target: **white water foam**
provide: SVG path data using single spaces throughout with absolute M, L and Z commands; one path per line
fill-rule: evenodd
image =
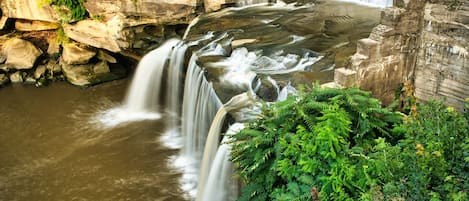
M 112 108 L 108 110 L 98 113 L 99 114 L 95 117 L 101 125 L 106 128 L 110 128 L 126 122 L 130 122 L 148 120 L 156 120 L 161 118 L 161 114 L 154 112 L 148 112 L 142 111 L 138 112 L 132 111 L 125 107 L 118 107 L 116 108 Z

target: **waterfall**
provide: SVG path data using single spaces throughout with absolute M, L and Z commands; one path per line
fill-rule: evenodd
M 350 2 L 354 3 L 368 6 L 373 7 L 379 7 L 383 8 L 388 7 L 392 7 L 393 3 L 393 0 L 341 0 L 339 1 Z
M 214 160 L 220 141 L 221 130 L 227 113 L 233 111 L 243 108 L 247 107 L 253 103 L 252 99 L 246 92 L 241 94 L 233 97 L 218 110 L 209 130 L 209 133 L 205 145 L 201 168 L 200 169 L 197 193 L 197 197 L 196 201 L 204 201 L 208 198 L 202 197 L 210 169 Z
M 194 54 L 191 59 L 189 68 L 187 72 L 185 83 L 184 92 L 182 117 L 182 132 L 184 139 L 184 145 L 182 149 L 182 155 L 189 156 L 196 156 L 200 157 L 202 153 L 208 131 L 211 123 L 218 109 L 221 105 L 221 102 L 213 89 L 211 84 L 205 79 L 204 72 L 200 67 L 199 68 L 195 62 L 197 58 Z
M 159 105 L 162 75 L 165 67 L 168 66 L 167 59 L 179 58 L 178 54 L 183 54 L 187 48 L 179 39 L 170 39 L 160 47 L 147 53 L 140 61 L 138 65 L 126 97 L 122 106 L 109 109 L 99 113 L 95 119 L 100 122 L 100 126 L 107 127 L 113 127 L 125 122 L 146 120 L 157 119 L 161 118 L 159 109 Z M 173 63 L 168 68 L 172 68 L 176 65 L 180 65 L 179 62 Z
M 238 184 L 237 180 L 233 177 L 234 173 L 234 169 L 233 165 L 230 160 L 231 144 L 226 144 L 230 140 L 229 136 L 237 132 L 245 126 L 241 123 L 237 123 L 230 126 L 225 136 L 214 157 L 213 162 L 210 168 L 205 186 L 206 187 L 197 192 L 201 194 L 200 199 L 199 200 L 199 195 L 197 200 L 206 201 L 233 201 L 237 199 L 238 193 Z
M 183 144 L 179 157 L 174 161 L 174 165 L 182 171 L 183 171 L 182 182 L 182 189 L 190 194 L 190 196 L 195 196 L 196 192 L 197 182 L 201 159 L 205 143 L 210 126 L 214 118 L 216 113 L 222 104 L 211 85 L 206 79 L 203 71 L 196 63 L 197 57 L 194 52 L 189 63 L 185 81 L 183 101 L 181 129 Z
M 159 106 L 159 98 L 163 71 L 167 61 L 174 47 L 181 41 L 176 39 L 171 39 L 158 48 L 150 52 L 143 57 L 139 63 L 124 103 L 126 109 L 130 112 L 158 112 Z
M 180 43 L 175 46 L 172 55 L 171 53 L 168 71 L 166 99 L 165 102 L 167 106 L 170 118 L 166 122 L 166 131 L 162 138 L 163 143 L 168 147 L 176 149 L 177 148 L 181 148 L 182 142 L 180 131 L 180 117 L 179 119 L 180 111 L 181 103 L 180 103 L 182 76 L 186 51 L 188 47 L 185 43 Z

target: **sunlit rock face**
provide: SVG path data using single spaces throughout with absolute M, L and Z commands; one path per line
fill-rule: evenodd
M 2 46 L 2 53 L 6 58 L 6 64 L 12 68 L 17 69 L 32 69 L 37 59 L 43 52 L 35 46 L 31 42 L 21 39 L 17 38 L 13 38 L 6 41 Z
M 191 19 L 187 16 L 190 16 L 194 13 L 195 9 L 198 4 L 198 0 L 88 0 L 83 4 L 91 16 L 99 15 L 103 15 L 106 17 L 112 17 L 118 14 L 129 17 L 141 17 L 155 20 L 160 23 L 165 23 L 172 22 L 170 23 L 186 22 Z
M 342 69 L 337 69 L 335 79 L 337 83 L 347 86 L 356 85 L 363 89 L 372 91 L 373 95 L 381 100 L 385 104 L 390 104 L 394 99 L 396 90 L 402 83 L 412 79 L 412 74 L 418 49 L 418 45 L 419 33 L 421 29 L 421 22 L 422 10 L 425 4 L 423 1 L 413 1 L 406 4 L 402 8 L 396 7 L 388 8 L 382 11 L 381 18 L 381 24 L 375 27 L 368 38 L 359 40 L 357 44 L 357 51 L 352 57 L 348 69 L 354 72 L 346 71 Z M 355 80 L 351 79 L 355 75 Z
M 53 22 L 57 22 L 59 18 L 52 7 L 46 6 L 39 0 L 1 0 L 1 8 L 4 15 L 10 18 L 34 20 Z
M 424 12 L 424 21 L 422 33 L 421 46 L 418 57 L 415 75 L 415 88 L 416 95 L 419 99 L 426 100 L 437 98 L 446 98 L 447 103 L 461 110 L 463 109 L 464 99 L 469 97 L 469 35 L 469 7 L 467 5 L 456 8 L 453 12 L 446 4 L 426 4 Z
M 456 5 L 450 4 L 446 1 L 431 1 L 433 2 L 397 0 L 393 3 L 396 7 L 388 8 L 382 11 L 381 18 L 381 24 L 375 27 L 368 38 L 360 40 L 357 45 L 357 52 L 352 58 L 347 70 L 343 69 L 336 69 L 335 82 L 345 86 L 356 85 L 363 89 L 372 91 L 374 95 L 382 100 L 384 104 L 389 104 L 394 100 L 396 91 L 403 82 L 412 83 L 415 88 L 415 96 L 423 101 L 438 98 L 445 98 L 447 104 L 462 110 L 465 98 L 469 97 L 469 70 L 468 63 L 469 55 L 468 51 L 469 47 L 468 41 L 469 29 L 469 8 L 464 4 Z

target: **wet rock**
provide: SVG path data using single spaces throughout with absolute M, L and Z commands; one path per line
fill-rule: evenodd
M 35 84 L 36 83 L 36 79 L 31 75 L 27 75 L 29 76 L 26 76 L 25 83 L 28 84 Z
M 5 85 L 10 81 L 8 77 L 9 76 L 7 76 L 4 74 L 0 74 L 0 87 Z
M 34 73 L 34 77 L 35 79 L 39 79 L 39 78 L 43 77 L 46 71 L 46 65 L 41 65 L 37 67 Z
M 92 58 L 96 55 L 96 51 L 92 50 L 89 48 L 84 47 L 80 47 L 79 44 L 75 43 L 68 43 L 63 45 L 62 60 L 67 64 L 74 64 L 72 65 L 81 64 L 85 64 L 89 62 L 91 58 Z
M 6 64 L 16 69 L 31 69 L 34 65 L 38 57 L 42 55 L 42 51 L 35 46 L 35 45 L 28 41 L 21 39 L 17 38 L 13 38 L 8 40 L 4 43 L 2 48 L 2 52 L 6 57 Z
M 59 24 L 54 22 L 49 22 L 33 20 L 25 20 L 17 19 L 15 22 L 15 29 L 21 31 L 36 31 L 53 30 L 59 28 Z
M 62 67 L 63 72 L 67 80 L 71 83 L 78 86 L 88 86 L 103 82 L 121 78 L 124 74 L 121 68 L 114 72 L 111 72 L 111 69 L 106 61 L 101 61 L 95 64 L 73 65 L 66 64 L 65 62 L 61 61 Z
M 10 75 L 10 81 L 13 83 L 22 83 L 23 81 L 23 77 L 21 72 L 19 71 L 16 72 Z

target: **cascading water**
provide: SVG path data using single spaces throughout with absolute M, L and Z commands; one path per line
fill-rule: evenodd
M 215 158 L 220 141 L 221 134 L 221 130 L 227 113 L 243 108 L 245 108 L 253 104 L 253 100 L 251 96 L 247 93 L 243 93 L 232 98 L 219 109 L 211 125 L 205 145 L 204 153 L 202 163 L 200 170 L 199 178 L 198 183 L 197 196 L 196 201 L 204 201 L 208 199 L 208 197 L 203 197 L 203 193 L 206 186 L 206 182 L 209 177 L 208 176 L 210 169 Z M 223 198 L 218 200 L 224 200 Z
M 237 180 L 233 176 L 234 171 L 234 167 L 230 160 L 231 146 L 232 145 L 227 143 L 230 141 L 230 136 L 234 134 L 240 130 L 244 128 L 244 124 L 240 123 L 236 123 L 230 126 L 217 151 L 214 158 L 210 169 L 205 187 L 201 193 L 200 200 L 207 201 L 233 201 L 237 199 L 239 190 L 238 187 L 239 185 Z
M 159 98 L 162 78 L 164 67 L 171 54 L 172 50 L 180 41 L 176 39 L 171 39 L 160 47 L 150 52 L 143 57 L 139 63 L 135 74 L 128 92 L 128 94 L 124 103 L 124 107 L 128 109 L 129 112 L 158 112 L 159 106 Z
M 204 75 L 204 71 L 196 64 L 197 57 L 195 53 L 191 57 L 186 75 L 184 91 L 182 114 L 182 126 L 181 131 L 183 139 L 183 146 L 179 157 L 174 161 L 174 165 L 183 171 L 182 182 L 182 187 L 184 191 L 189 192 L 190 196 L 195 197 L 197 185 L 197 176 L 199 172 L 200 163 L 208 131 L 217 111 L 221 106 L 222 104 L 212 87 L 211 83 L 207 81 Z
M 177 46 L 181 46 L 182 41 L 175 39 L 171 39 L 156 49 L 151 51 L 142 58 L 139 63 L 126 97 L 122 106 L 105 111 L 98 115 L 97 119 L 104 127 L 112 127 L 124 122 L 145 120 L 152 119 L 158 119 L 161 117 L 159 109 L 160 104 L 159 100 L 163 70 L 167 64 L 168 58 L 175 57 L 183 51 L 177 50 L 172 50 Z
M 180 107 L 181 107 L 180 99 L 181 93 L 182 74 L 184 65 L 185 54 L 188 47 L 185 43 L 180 43 L 174 47 L 174 48 L 170 58 L 168 72 L 166 103 L 168 111 L 170 118 L 167 119 L 166 124 L 166 131 L 162 138 L 163 143 L 168 147 L 175 149 L 182 147 L 182 141 L 180 131 L 180 120 L 179 116 L 181 111 Z

